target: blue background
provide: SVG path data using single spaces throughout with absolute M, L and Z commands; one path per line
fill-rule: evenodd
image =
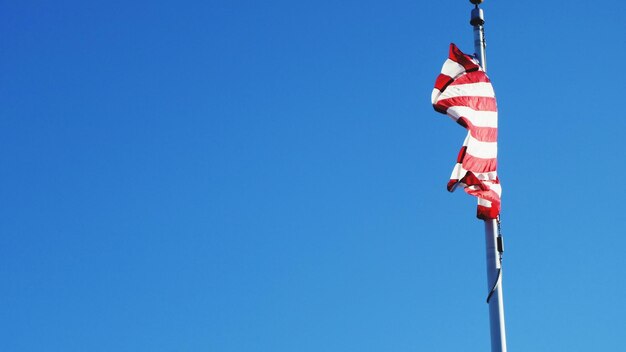
M 5 1 L 0 11 L 0 163 L 2 170 L 0 193 L 0 351 L 487 351 L 489 347 L 483 224 L 475 218 L 475 199 L 462 193 L 448 194 L 444 189 L 466 131 L 432 109 L 429 96 L 452 41 L 471 54 L 474 45 L 467 1 L 163 1 Z M 623 349 L 626 318 L 624 183 L 620 179 L 626 172 L 624 97 L 625 6 L 623 1 L 513 2 L 485 1 L 488 69 L 497 93 L 500 116 L 499 172 L 504 188 L 502 218 L 506 242 L 504 288 L 510 351 L 606 351 Z

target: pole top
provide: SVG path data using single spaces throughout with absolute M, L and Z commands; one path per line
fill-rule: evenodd
M 482 0 L 470 0 L 471 3 L 475 5 L 479 5 L 484 1 Z
M 475 27 L 481 26 L 485 24 L 483 10 L 476 5 L 476 6 L 471 12 L 471 17 L 470 24 Z M 472 2 L 476 1 L 480 1 L 478 0 L 471 0 Z

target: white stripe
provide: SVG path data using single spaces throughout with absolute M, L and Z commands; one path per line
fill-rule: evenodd
M 491 182 L 485 182 L 485 184 L 487 184 L 490 189 L 491 190 L 495 192 L 499 196 L 501 196 L 502 189 L 500 184 L 496 184 Z
M 476 157 L 486 159 L 497 158 L 497 142 L 483 142 L 479 141 L 470 135 L 467 145 L 467 154 Z
M 456 163 L 453 169 L 452 173 L 450 177 L 451 180 L 459 180 L 463 178 L 467 172 L 468 171 L 463 168 L 462 169 L 462 164 L 458 163 Z
M 444 63 L 444 64 L 441 70 L 441 73 L 446 75 L 449 76 L 454 79 L 454 78 L 465 71 L 464 67 L 456 62 L 450 59 L 447 59 Z
M 478 205 L 479 205 L 491 208 L 492 204 L 491 202 L 479 197 L 478 198 Z
M 436 87 L 435 89 L 433 89 L 431 96 L 431 103 L 434 104 L 439 100 L 440 99 L 438 99 L 441 93 Z
M 472 83 L 457 85 L 451 85 L 446 88 L 442 93 L 439 99 L 445 99 L 463 96 L 489 97 L 493 98 L 495 94 L 491 83 L 483 82 L 476 83 Z
M 450 177 L 451 180 L 459 180 L 466 175 L 468 171 L 462 167 L 462 164 L 458 163 L 454 167 L 452 173 Z M 497 180 L 497 171 L 482 173 L 473 172 L 474 175 L 480 180 L 484 182 L 488 182 L 491 184 L 490 180 Z
M 455 106 L 448 108 L 447 113 L 450 117 L 456 120 L 461 117 L 465 117 L 471 124 L 477 127 L 488 127 L 497 128 L 497 119 L 498 117 L 497 112 L 488 111 L 484 111 L 474 110 L 468 107 L 462 106 Z

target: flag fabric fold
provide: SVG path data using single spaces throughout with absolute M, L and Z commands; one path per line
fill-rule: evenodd
M 489 79 L 475 58 L 460 51 L 454 44 L 450 44 L 449 55 L 442 68 L 441 74 L 437 77 L 431 99 L 435 110 L 450 117 L 468 131 L 467 135 L 458 156 L 449 181 L 447 187 L 450 192 L 454 191 L 460 184 L 465 192 L 478 198 L 477 217 L 485 220 L 497 218 L 500 212 L 501 187 L 497 174 L 497 107 L 494 90 Z

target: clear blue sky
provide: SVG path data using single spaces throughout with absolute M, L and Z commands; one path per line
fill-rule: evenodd
M 218 352 L 487 351 L 489 347 L 483 228 L 475 217 L 475 200 L 464 194 L 448 194 L 444 188 L 466 131 L 432 109 L 429 96 L 451 41 L 472 52 L 469 1 L 175 1 L 67 1 L 5 1 L 0 11 L 0 161 L 2 168 L 0 239 L 0 351 L 213 351 Z M 625 188 L 620 176 L 626 173 L 623 59 L 626 55 L 623 1 L 522 2 L 485 0 L 489 71 L 498 97 L 500 116 L 500 174 L 503 185 L 503 231 L 506 241 L 504 289 L 510 351 L 622 351 L 626 329 Z

